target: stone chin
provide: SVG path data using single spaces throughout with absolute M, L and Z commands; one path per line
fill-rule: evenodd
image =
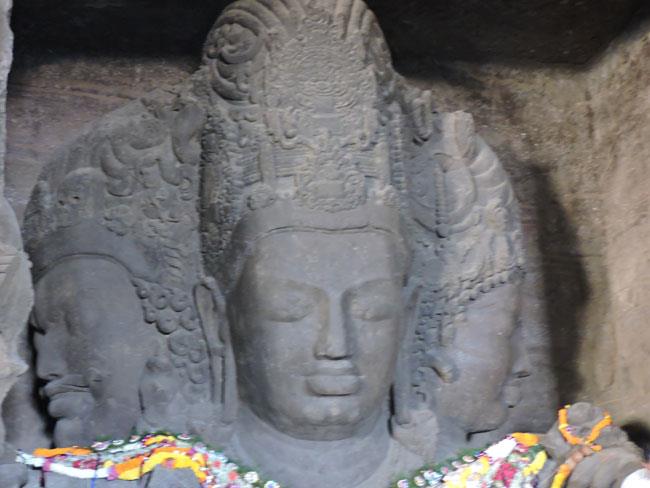
M 50 397 L 47 409 L 52 418 L 57 419 L 75 418 L 92 407 L 92 397 L 87 393 L 66 392 Z M 88 401 L 83 397 L 88 396 Z
M 71 418 L 62 417 L 56 421 L 53 434 L 55 445 L 60 446 L 71 446 L 78 445 L 82 446 L 89 445 L 96 440 L 94 435 L 87 431 L 88 427 L 87 421 L 79 417 L 69 417 Z
M 292 437 L 305 440 L 326 441 L 340 440 L 348 438 L 364 424 L 365 419 L 361 412 L 359 396 L 329 397 L 313 397 L 306 399 L 299 411 L 283 413 L 277 412 L 272 417 L 252 406 L 252 409 L 256 415 L 271 425 L 280 432 L 291 432 Z
M 292 402 L 280 403 L 276 400 L 263 404 L 257 401 L 247 401 L 243 398 L 244 402 L 259 419 L 279 432 L 289 433 L 292 437 L 305 440 L 339 440 L 347 438 L 357 431 L 362 430 L 367 416 L 364 412 L 363 406 L 364 402 L 362 385 L 355 386 L 355 393 L 331 394 L 335 391 L 349 391 L 350 385 L 347 381 L 339 384 L 333 379 L 327 383 L 329 394 L 315 393 L 309 385 L 308 378 L 300 378 L 288 394 L 293 398 Z

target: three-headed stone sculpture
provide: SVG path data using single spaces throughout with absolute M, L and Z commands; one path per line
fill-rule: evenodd
M 389 52 L 376 19 L 361 0 L 239 0 L 225 10 L 208 36 L 201 68 L 182 87 L 148 96 L 104 118 L 56 154 L 36 186 L 25 222 L 25 238 L 34 263 L 36 303 L 33 319 L 38 372 L 54 423 L 54 444 L 86 443 L 99 436 L 123 437 L 133 430 L 187 430 L 225 447 L 229 454 L 288 486 L 380 488 L 396 475 L 465 446 L 470 434 L 495 430 L 507 420 L 509 402 L 503 397 L 515 364 L 511 340 L 516 327 L 523 262 L 517 206 L 510 183 L 497 157 L 476 133 L 469 114 L 437 112 L 430 93 L 410 87 L 392 68 Z

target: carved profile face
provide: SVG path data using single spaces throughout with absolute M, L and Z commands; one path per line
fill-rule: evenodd
M 57 445 L 86 445 L 100 437 L 121 438 L 129 435 L 141 413 L 138 388 L 147 360 L 151 354 L 151 345 L 148 341 L 140 303 L 136 295 L 127 270 L 115 262 L 95 257 L 77 257 L 60 261 L 37 282 L 35 289 L 35 345 L 37 353 L 37 374 L 44 383 L 43 392 L 48 400 L 48 412 L 55 419 L 54 440 Z
M 487 293 L 479 295 L 473 306 L 467 309 L 465 322 L 457 327 L 451 356 L 457 369 L 458 377 L 451 384 L 440 381 L 436 391 L 436 413 L 459 424 L 466 433 L 489 431 L 497 428 L 505 421 L 507 414 L 507 406 L 503 396 L 503 388 L 515 364 L 515 373 L 521 373 L 522 364 L 513 355 L 512 335 L 515 329 L 519 306 L 516 285 L 507 284 Z M 469 397 L 476 400 L 467 401 Z
M 397 258 L 396 239 L 380 232 L 318 232 L 293 231 L 268 235 L 257 242 L 254 254 L 247 261 L 230 305 L 231 330 L 240 394 L 243 402 L 260 418 L 284 433 L 300 439 L 331 440 L 351 437 L 375 420 L 385 406 L 394 375 L 394 370 L 402 333 L 403 312 L 402 297 L 403 273 Z

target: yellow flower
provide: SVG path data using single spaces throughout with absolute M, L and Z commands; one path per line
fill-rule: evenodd
M 528 476 L 533 475 L 539 473 L 544 466 L 548 458 L 548 457 L 545 451 L 540 451 L 535 457 L 533 461 L 527 466 L 523 470 L 523 475 Z
M 529 433 L 514 433 L 510 435 L 519 443 L 527 447 L 531 447 L 539 443 L 539 438 L 537 435 Z

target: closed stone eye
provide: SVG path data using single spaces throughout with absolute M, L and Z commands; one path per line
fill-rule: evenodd
M 357 299 L 353 299 L 350 305 L 350 313 L 352 317 L 366 321 L 380 321 L 390 319 L 393 315 L 393 307 L 387 303 L 381 303 L 378 301 L 368 301 Z
M 302 319 L 311 313 L 314 307 L 314 302 L 309 296 L 302 297 L 295 294 L 276 294 L 267 302 L 262 304 L 262 313 L 269 319 L 278 322 L 294 322 Z

